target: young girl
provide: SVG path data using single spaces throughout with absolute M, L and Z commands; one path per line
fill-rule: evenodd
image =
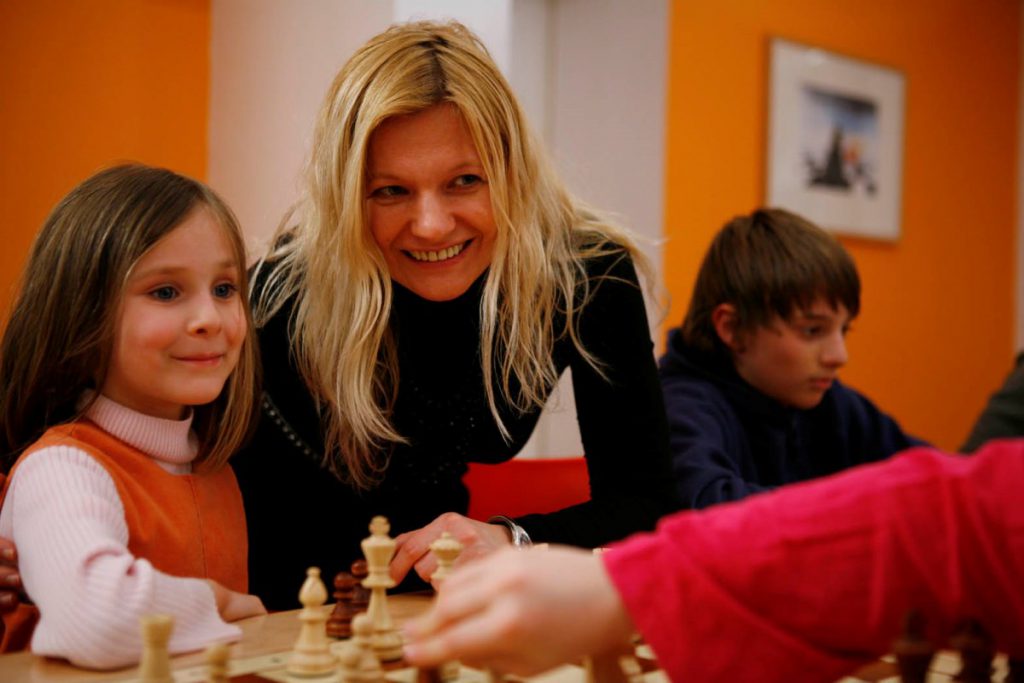
M 169 649 L 173 653 L 205 648 L 211 641 L 236 639 L 241 631 L 226 622 L 265 612 L 261 601 L 248 591 L 246 526 L 239 489 L 227 460 L 247 436 L 252 417 L 257 363 L 247 305 L 244 248 L 237 223 L 226 205 L 205 185 L 163 169 L 128 164 L 103 171 L 84 181 L 57 205 L 35 241 L 0 352 L 0 450 L 10 471 L 2 495 L 0 535 L 16 541 L 23 585 L 39 611 L 31 646 L 36 654 L 67 658 L 77 665 L 98 668 L 124 666 L 138 660 L 142 649 L 138 617 L 150 613 L 170 613 L 176 622 Z M 24 619 L 34 608 L 23 604 L 8 623 L 5 648 L 24 646 Z

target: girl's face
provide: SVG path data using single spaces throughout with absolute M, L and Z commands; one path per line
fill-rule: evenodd
M 110 370 L 100 391 L 109 398 L 144 414 L 169 419 L 182 419 L 188 406 L 206 404 L 217 398 L 238 360 L 247 327 L 239 287 L 240 268 L 226 232 L 206 207 L 200 205 L 178 226 L 156 243 L 133 267 L 122 294 Z
M 417 113 L 390 118 L 382 123 L 370 137 L 367 164 L 367 212 L 370 230 L 387 263 L 392 279 L 419 296 L 432 301 L 451 300 L 463 294 L 491 263 L 497 229 L 493 216 L 487 179 L 470 133 L 458 109 L 451 104 L 439 104 Z

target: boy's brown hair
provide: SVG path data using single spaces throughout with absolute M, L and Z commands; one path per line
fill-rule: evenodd
M 720 304 L 729 303 L 736 308 L 736 330 L 742 334 L 771 324 L 776 318 L 789 319 L 795 312 L 809 308 L 817 298 L 824 298 L 833 308 L 842 303 L 852 319 L 858 314 L 860 303 L 860 279 L 853 260 L 836 238 L 802 217 L 783 209 L 767 208 L 730 220 L 716 235 L 700 266 L 689 308 L 682 325 L 682 334 L 686 343 L 703 351 L 730 357 L 729 350 L 718 336 L 712 321 L 712 313 Z

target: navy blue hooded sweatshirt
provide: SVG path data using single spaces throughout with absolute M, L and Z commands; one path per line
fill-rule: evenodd
M 924 442 L 905 434 L 894 420 L 877 409 L 866 397 L 835 380 L 818 405 L 808 411 L 787 407 L 754 388 L 739 376 L 732 363 L 685 345 L 679 328 L 670 331 L 667 351 L 658 364 L 669 422 L 674 475 L 679 499 L 684 508 L 699 508 L 734 500 L 781 485 L 831 474 L 855 465 L 880 460 L 899 451 Z

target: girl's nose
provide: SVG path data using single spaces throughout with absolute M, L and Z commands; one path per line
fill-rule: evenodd
M 221 311 L 212 295 L 204 295 L 196 298 L 192 309 L 188 327 L 191 334 L 216 334 L 221 328 L 223 323 Z

